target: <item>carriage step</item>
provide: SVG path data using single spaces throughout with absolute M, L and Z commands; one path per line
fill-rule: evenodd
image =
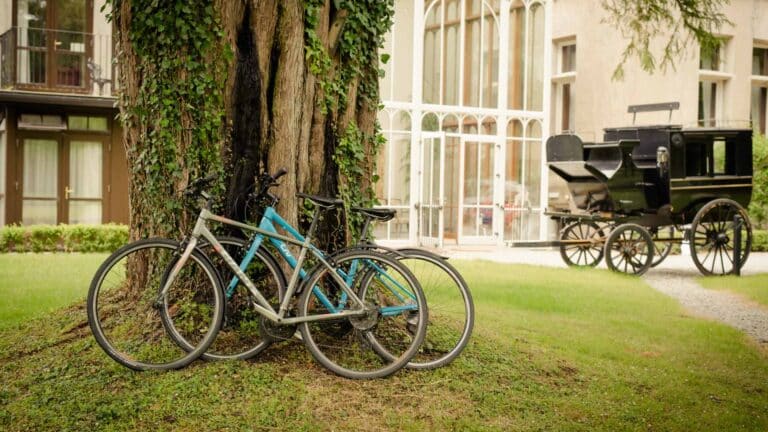
M 526 247 L 530 248 L 543 247 L 556 247 L 560 246 L 562 242 L 558 241 L 511 241 L 506 243 L 508 247 Z

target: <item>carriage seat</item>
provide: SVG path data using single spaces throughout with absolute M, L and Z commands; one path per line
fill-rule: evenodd
M 586 179 L 591 178 L 603 181 L 611 178 L 621 168 L 622 153 L 618 142 L 614 142 L 595 144 L 591 143 L 585 144 L 577 135 L 554 135 L 547 140 L 546 145 L 547 160 L 549 168 L 569 182 L 578 179 Z
M 546 146 L 547 162 L 563 162 L 584 161 L 583 142 L 577 135 L 553 135 L 547 139 Z
M 603 143 L 590 145 L 585 146 L 585 153 L 587 153 L 587 163 L 602 173 L 608 179 L 612 178 L 621 167 L 622 159 L 622 152 L 618 142 L 607 142 Z

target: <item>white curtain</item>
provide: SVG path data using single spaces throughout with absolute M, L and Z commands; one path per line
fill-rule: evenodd
M 102 178 L 102 157 L 102 142 L 76 141 L 71 141 L 69 152 L 69 187 L 71 191 L 69 197 L 69 223 L 100 224 L 102 220 L 102 189 L 103 185 Z M 100 201 L 91 201 L 96 198 Z M 77 199 L 90 199 L 87 201 Z
M 34 139 L 25 139 L 23 155 L 23 191 L 22 222 L 27 225 L 34 224 L 55 224 L 57 220 L 57 212 L 56 203 L 58 183 L 58 142 L 54 140 Z M 34 199 L 35 198 L 46 198 L 46 200 Z

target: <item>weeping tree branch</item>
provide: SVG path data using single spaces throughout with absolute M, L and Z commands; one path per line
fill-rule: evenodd
M 691 41 L 697 42 L 705 55 L 712 55 L 723 42 L 715 35 L 724 25 L 733 25 L 721 11 L 731 0 L 602 0 L 603 7 L 608 13 L 608 17 L 603 20 L 620 31 L 623 37 L 629 41 L 613 74 L 613 80 L 621 80 L 624 75 L 624 66 L 630 58 L 637 58 L 642 69 L 650 74 L 659 69 L 663 72 L 670 66 L 674 69 L 676 60 L 685 55 Z M 657 40 L 663 41 L 663 47 L 660 52 L 654 52 L 652 45 Z

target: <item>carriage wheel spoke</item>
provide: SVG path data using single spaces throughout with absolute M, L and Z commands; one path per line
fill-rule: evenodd
M 593 253 L 594 248 L 588 248 L 587 251 L 594 262 L 596 260 L 596 256 Z
M 725 247 L 726 253 L 724 254 L 731 264 L 732 267 L 734 264 L 734 262 L 729 253 L 726 252 L 730 249 L 726 248 Z
M 578 252 L 578 248 L 574 248 L 573 250 L 574 252 L 572 254 L 568 255 L 569 260 L 574 263 L 573 258 Z

